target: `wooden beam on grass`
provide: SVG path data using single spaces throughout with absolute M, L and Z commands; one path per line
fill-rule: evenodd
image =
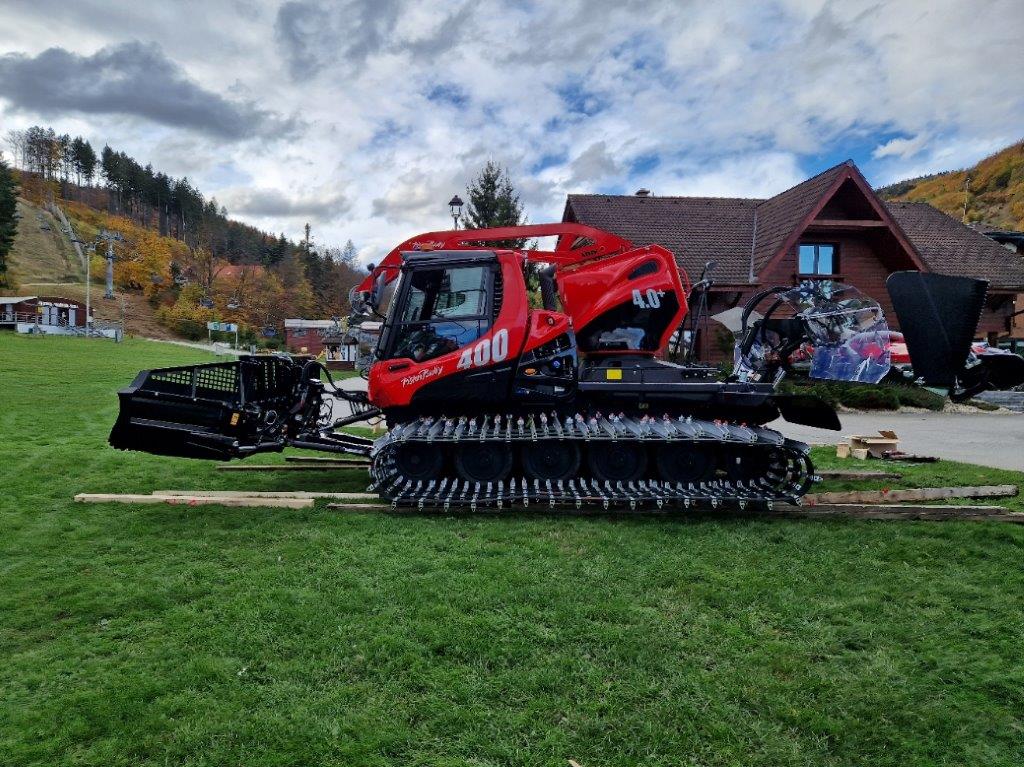
M 92 494 L 82 493 L 76 495 L 74 501 L 84 503 L 162 504 L 194 506 L 207 505 L 214 505 L 236 507 L 269 507 L 295 509 L 305 509 L 313 507 L 315 499 L 293 498 L 224 497 L 196 495 L 154 495 L 132 494 Z
M 359 457 L 352 458 L 307 456 L 300 456 L 286 455 L 283 460 L 290 463 L 307 464 L 355 465 L 365 466 L 370 464 L 370 460 Z
M 815 473 L 824 479 L 865 480 L 888 479 L 901 479 L 903 475 L 898 473 L 881 471 L 832 470 L 820 470 Z
M 199 490 L 154 490 L 151 495 L 158 496 L 191 496 L 207 498 L 272 498 L 285 499 L 289 498 L 310 499 L 359 500 L 380 500 L 377 494 L 321 491 L 260 491 L 226 490 L 205 491 Z
M 901 505 L 879 504 L 822 504 L 814 506 L 779 506 L 769 512 L 761 512 L 762 517 L 778 516 L 783 518 L 804 519 L 846 518 L 868 520 L 919 521 L 1004 521 L 1024 524 L 1024 514 L 1011 512 L 1004 507 L 983 505 L 931 505 L 915 504 Z
M 806 495 L 803 500 L 804 505 L 865 503 L 870 504 L 888 504 L 892 503 L 929 501 L 956 498 L 973 498 L 1012 497 L 1018 495 L 1018 487 L 1014 485 L 997 485 L 992 486 L 958 487 L 947 487 L 835 492 L 814 493 Z
M 1002 506 L 928 505 L 826 504 L 813 507 L 784 505 L 777 505 L 772 510 L 704 509 L 684 509 L 679 507 L 645 508 L 633 510 L 623 507 L 603 508 L 599 506 L 588 506 L 578 509 L 573 506 L 557 506 L 553 508 L 541 503 L 527 507 L 516 505 L 499 508 L 490 506 L 471 511 L 464 507 L 456 507 L 445 511 L 437 507 L 400 506 L 394 509 L 386 503 L 347 502 L 327 504 L 327 509 L 359 513 L 474 515 L 488 515 L 527 514 L 571 516 L 647 516 L 698 517 L 705 520 L 724 519 L 744 519 L 754 521 L 764 521 L 788 519 L 830 519 L 843 518 L 867 520 L 916 521 L 996 521 L 1024 524 L 1024 514 L 1011 512 Z
M 237 464 L 217 465 L 215 470 L 222 471 L 240 472 L 271 471 L 281 472 L 290 471 L 332 471 L 342 469 L 366 469 L 369 464 L 353 462 L 339 462 L 331 464 L 279 464 L 265 465 Z

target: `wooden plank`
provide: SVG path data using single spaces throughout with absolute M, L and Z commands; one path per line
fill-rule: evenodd
M 804 505 L 811 506 L 818 504 L 833 504 L 862 503 L 881 504 L 937 500 L 955 498 L 1010 497 L 1018 495 L 1018 487 L 1014 485 L 999 485 L 993 486 L 924 488 L 863 491 L 830 492 L 809 494 L 804 497 Z
M 311 508 L 314 504 L 314 499 L 290 498 L 224 497 L 193 495 L 154 495 L 132 494 L 91 494 L 83 493 L 75 496 L 74 501 L 85 503 L 165 504 L 194 506 L 205 505 L 215 505 L 237 507 L 271 507 L 295 509 Z
M 288 455 L 284 457 L 285 462 L 304 464 L 336 464 L 359 465 L 369 465 L 370 460 L 360 457 L 346 458 L 338 457 L 298 456 Z
M 895 472 L 877 471 L 835 470 L 822 470 L 815 473 L 824 479 L 874 480 L 875 479 L 900 479 L 903 475 Z
M 847 517 L 857 519 L 924 520 L 946 520 L 995 519 L 1009 516 L 1024 523 L 1024 514 L 1016 514 L 1001 506 L 941 505 L 930 505 L 914 504 L 904 505 L 872 504 L 823 504 L 815 506 L 780 506 L 764 515 L 769 516 L 774 514 L 791 518 L 806 518 Z
M 340 462 L 335 464 L 279 464 L 265 465 L 237 464 L 217 465 L 215 470 L 222 471 L 245 472 L 260 471 L 332 471 L 342 469 L 366 469 L 368 464 L 362 463 L 348 462 L 342 466 Z
M 454 508 L 442 513 L 449 515 L 500 515 L 514 513 L 554 514 L 568 516 L 660 516 L 744 519 L 763 521 L 781 519 L 828 519 L 845 518 L 869 520 L 912 521 L 996 521 L 1024 524 L 1024 513 L 1013 513 L 1000 506 L 915 505 L 904 506 L 862 504 L 830 504 L 813 507 L 780 505 L 769 511 L 709 510 L 685 510 L 677 508 L 651 508 L 639 509 L 587 507 L 578 510 L 573 506 L 550 507 L 544 503 L 525 508 L 520 506 L 498 508 L 485 506 L 472 513 L 464 508 Z M 375 503 L 328 503 L 328 509 L 358 513 L 439 514 L 442 510 L 435 508 L 420 509 L 408 506 L 392 509 L 389 504 Z
M 289 498 L 312 499 L 320 498 L 342 500 L 378 500 L 379 496 L 375 494 L 320 491 L 250 491 L 228 490 L 205 491 L 187 490 L 156 490 L 151 493 L 155 496 L 184 496 L 188 495 L 206 498 Z

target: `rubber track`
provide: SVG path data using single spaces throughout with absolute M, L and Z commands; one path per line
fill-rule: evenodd
M 559 417 L 553 413 L 514 417 L 497 415 L 474 418 L 424 418 L 399 425 L 373 443 L 370 488 L 395 507 L 464 508 L 545 505 L 602 506 L 708 508 L 770 508 L 776 502 L 797 503 L 815 480 L 806 445 L 785 438 L 778 432 L 762 427 L 699 420 L 688 417 L 633 417 L 624 415 Z M 444 444 L 496 441 L 512 443 L 533 442 L 541 440 L 572 440 L 580 443 L 621 440 L 666 443 L 691 443 L 710 449 L 719 445 L 773 448 L 784 460 L 784 465 L 755 480 L 731 481 L 720 479 L 691 483 L 648 480 L 610 483 L 582 477 L 564 481 L 544 481 L 515 476 L 501 482 L 475 483 L 451 476 L 428 481 L 410 479 L 400 474 L 393 457 L 402 442 L 420 442 Z

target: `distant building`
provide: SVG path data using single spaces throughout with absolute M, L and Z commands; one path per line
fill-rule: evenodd
M 654 196 L 650 193 L 634 195 L 572 194 L 567 197 L 563 220 L 594 226 L 622 236 L 638 245 L 659 244 L 673 251 L 692 281 L 698 279 L 706 262 L 717 261 L 709 308 L 712 315 L 742 304 L 753 292 L 767 286 L 794 285 L 807 280 L 833 280 L 854 285 L 883 306 L 893 328 L 898 326 L 884 282 L 890 273 L 901 270 L 932 271 L 989 280 L 989 291 L 977 332 L 992 341 L 1023 332 L 1013 314 L 1024 307 L 1024 262 L 998 243 L 925 203 L 885 202 L 877 196 L 854 163 L 849 160 L 769 199 Z M 721 327 L 699 341 L 704 359 L 714 359 L 725 353 Z
M 322 354 L 333 369 L 352 369 L 356 360 L 358 347 L 355 338 L 351 336 L 335 320 L 286 319 L 284 323 L 285 327 L 285 345 L 287 350 L 292 353 L 318 356 Z
M 0 329 L 8 329 L 23 333 L 72 334 L 83 332 L 86 325 L 86 306 L 82 303 L 68 298 L 36 296 L 0 297 Z
M 1019 255 L 1024 255 L 1024 232 L 1019 232 L 1011 230 L 988 230 L 982 229 L 983 234 L 999 243 L 1008 250 Z

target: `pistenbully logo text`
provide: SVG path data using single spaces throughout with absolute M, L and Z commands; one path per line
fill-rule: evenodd
M 403 386 L 407 386 L 415 384 L 426 379 L 440 375 L 442 367 L 438 365 L 431 368 L 425 369 L 415 374 L 402 378 L 401 382 Z

